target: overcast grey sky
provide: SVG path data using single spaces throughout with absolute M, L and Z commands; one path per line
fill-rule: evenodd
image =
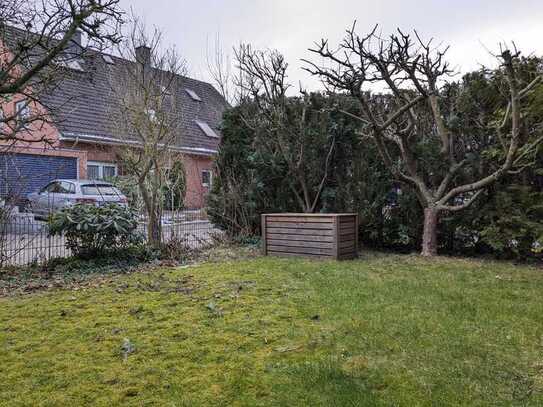
M 300 81 L 312 88 L 316 86 L 300 68 L 300 58 L 308 56 L 307 48 L 322 37 L 330 38 L 332 44 L 337 43 L 344 31 L 356 18 L 359 33 L 367 31 L 378 22 L 385 34 L 397 27 L 407 30 L 417 29 L 425 38 L 433 37 L 451 46 L 448 59 L 454 65 L 465 71 L 476 68 L 479 63 L 488 64 L 492 62 L 485 48 L 496 51 L 499 42 L 513 40 L 525 54 L 535 53 L 543 56 L 543 0 L 431 0 L 413 1 L 389 0 L 385 1 L 349 0 L 199 0 L 183 1 L 161 0 L 120 0 L 125 9 L 131 8 L 151 26 L 155 25 L 163 31 L 166 45 L 174 44 L 187 60 L 193 77 L 207 79 L 205 56 L 207 41 L 212 47 L 216 34 L 220 35 L 224 50 L 230 51 L 231 47 L 242 42 L 248 42 L 259 48 L 275 48 L 285 55 L 290 64 L 289 77 L 294 84 Z

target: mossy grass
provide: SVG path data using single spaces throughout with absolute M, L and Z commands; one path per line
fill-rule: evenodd
M 324 406 L 543 405 L 543 272 L 536 268 L 496 262 L 440 258 L 430 260 L 408 255 L 372 255 L 346 262 L 267 258 L 213 262 L 187 267 L 116 276 L 107 285 L 72 290 L 62 289 L 0 299 L 0 370 L 2 374 L 0 405 L 56 405 L 273 406 Z

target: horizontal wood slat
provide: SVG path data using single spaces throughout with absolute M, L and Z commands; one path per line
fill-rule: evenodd
M 268 244 L 268 251 L 273 251 L 293 253 L 306 254 L 311 254 L 332 255 L 332 248 L 325 249 L 327 248 L 313 248 L 303 247 L 281 246 L 274 245 Z
M 351 214 L 263 214 L 262 219 L 262 232 L 263 254 L 286 256 L 305 256 L 313 258 L 322 258 L 349 259 L 356 257 L 358 241 L 358 220 L 357 215 Z
M 332 230 L 320 229 L 321 230 L 313 229 L 282 228 L 278 228 L 271 226 L 267 226 L 267 233 L 285 234 L 302 235 L 325 236 L 332 236 Z
M 295 217 L 293 216 L 287 217 L 269 216 L 267 218 L 268 222 L 287 222 L 310 223 L 333 223 L 332 218 L 328 217 L 309 217 L 305 218 L 302 216 Z
M 355 244 L 355 241 L 353 240 L 351 241 L 343 241 L 339 242 L 339 245 L 340 249 L 349 248 L 354 248 Z
M 353 240 L 354 241 L 356 237 L 354 232 L 350 232 L 352 233 L 340 234 L 340 240 L 343 241 L 347 240 L 349 241 Z
M 332 249 L 332 244 L 329 242 L 304 241 L 285 240 L 267 239 L 268 245 L 284 245 L 294 247 L 300 247 L 323 248 Z M 353 244 L 354 247 L 354 241 Z
M 268 221 L 267 226 L 271 228 L 292 228 L 315 229 L 327 229 L 331 230 L 333 227 L 333 223 L 304 222 L 274 222 Z
M 341 223 L 340 226 L 340 230 L 354 230 L 355 228 L 355 222 L 348 222 L 346 223 Z
M 268 241 L 273 239 L 277 240 L 298 241 L 304 241 L 309 242 L 313 241 L 318 242 L 333 242 L 333 238 L 331 235 L 327 236 L 309 235 L 286 234 L 272 233 L 267 233 L 266 238 Z

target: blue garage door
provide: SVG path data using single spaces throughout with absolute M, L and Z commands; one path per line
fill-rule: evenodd
M 56 178 L 73 179 L 77 179 L 77 159 L 66 157 L 55 157 L 27 154 L 12 154 L 0 153 L 0 195 L 13 197 L 19 200 L 24 200 L 29 193 L 38 191 L 50 181 Z

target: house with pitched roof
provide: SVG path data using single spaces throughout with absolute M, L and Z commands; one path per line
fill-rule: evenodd
M 66 73 L 50 91 L 40 95 L 40 101 L 44 109 L 50 109 L 54 119 L 29 131 L 36 140 L 47 139 L 47 143 L 29 143 L 19 142 L 11 146 L 9 151 L 0 149 L 0 196 L 15 191 L 22 196 L 40 189 L 54 178 L 73 179 L 101 179 L 122 175 L 123 171 L 116 151 L 128 143 L 129 138 L 119 138 L 111 118 L 111 81 L 121 76 L 127 65 L 135 62 L 117 56 L 83 48 L 80 35 L 76 35 L 73 40 L 75 45 L 83 50 L 76 59 L 71 60 L 64 68 Z M 220 142 L 220 126 L 222 115 L 229 105 L 211 84 L 180 75 L 172 92 L 180 117 L 180 135 L 169 149 L 184 162 L 187 185 L 185 203 L 186 208 L 201 208 L 205 203 L 205 197 L 211 187 L 213 178 L 212 163 Z M 14 106 L 3 106 L 3 110 L 12 110 L 24 115 L 31 104 L 25 104 L 24 98 L 14 98 L 8 102 Z M 149 49 L 143 46 L 135 50 L 136 58 L 149 58 Z M 21 30 L 14 30 L 15 37 Z

